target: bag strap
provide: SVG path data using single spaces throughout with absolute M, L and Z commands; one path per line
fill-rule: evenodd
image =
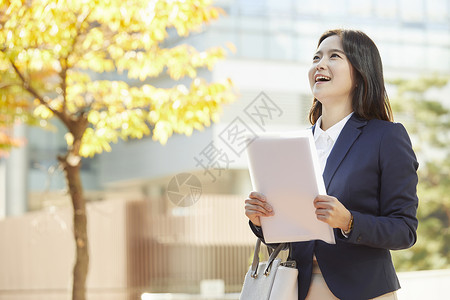
M 251 268 L 252 271 L 251 274 L 252 277 L 255 278 L 257 277 L 257 272 L 259 264 L 259 255 L 261 243 L 261 240 L 258 238 L 256 242 L 253 260 Z M 266 268 L 264 271 L 264 275 L 267 276 L 270 274 L 270 270 L 273 262 L 283 248 L 285 248 L 285 243 L 280 243 L 270 255 L 268 261 Z
M 257 271 L 259 263 L 259 254 L 261 242 L 262 241 L 258 238 L 256 242 L 256 246 L 255 247 L 253 260 L 251 268 L 252 271 L 251 274 L 252 277 L 255 278 L 257 277 Z
M 264 275 L 267 276 L 270 274 L 270 270 L 273 262 L 280 252 L 285 246 L 285 243 L 280 243 L 275 249 L 270 256 L 268 260 L 268 262 L 266 268 L 264 272 Z

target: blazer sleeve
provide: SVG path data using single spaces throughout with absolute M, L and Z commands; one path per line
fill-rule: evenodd
M 277 248 L 280 243 L 266 243 L 264 237 L 262 227 L 254 225 L 251 221 L 249 221 L 249 225 L 251 229 L 255 235 L 257 237 L 268 247 L 272 248 L 273 249 Z M 280 250 L 288 250 L 289 248 L 289 244 L 285 242 L 285 246 Z
M 418 181 L 417 173 L 418 163 L 414 154 L 409 137 L 403 125 L 394 122 L 386 131 L 382 137 L 379 147 L 379 212 L 378 216 L 351 211 L 354 217 L 354 227 L 348 238 L 338 234 L 340 240 L 372 247 L 390 249 L 403 249 L 408 248 L 415 244 L 417 237 L 416 233 L 418 222 L 416 215 L 418 204 L 416 189 Z

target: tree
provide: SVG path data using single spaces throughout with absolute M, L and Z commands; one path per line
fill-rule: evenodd
M 11 105 L 6 99 L 6 97 L 2 97 L 0 93 L 0 157 L 7 156 L 11 147 L 16 147 L 20 145 L 20 141 L 12 137 L 11 134 L 12 127 L 16 118 L 18 117 L 16 111 L 17 110 L 16 105 Z
M 0 0 L 0 72 L 3 85 L 1 93 L 9 96 L 10 101 L 26 100 L 29 106 L 33 106 L 35 116 L 42 120 L 59 119 L 66 127 L 67 154 L 57 157 L 66 177 L 73 208 L 74 235 L 76 248 L 76 257 L 73 272 L 72 298 L 77 300 L 85 299 L 85 285 L 89 264 L 86 208 L 80 176 L 81 158 L 111 150 L 110 143 L 120 139 L 141 138 L 147 134 L 163 144 L 174 133 L 190 135 L 194 129 L 200 129 L 217 120 L 221 105 L 235 99 L 230 81 L 209 83 L 197 76 L 197 69 L 212 69 L 217 60 L 224 58 L 225 50 L 220 47 L 199 51 L 185 44 L 173 45 L 178 37 L 184 37 L 193 31 L 200 31 L 205 24 L 218 17 L 221 11 L 211 6 L 211 0 L 164 1 L 160 0 L 45 0 L 41 1 L 25 0 Z M 190 86 L 179 84 L 171 88 L 164 89 L 155 87 L 148 83 L 148 78 L 155 77 L 166 73 L 171 79 L 192 78 Z M 118 74 L 114 77 L 126 79 L 110 80 L 106 73 Z
M 437 76 L 432 76 L 426 78 L 393 80 L 391 83 L 397 88 L 397 96 L 392 100 L 393 109 L 409 131 L 420 164 L 418 172 L 419 178 L 418 190 L 419 204 L 418 214 L 419 222 L 417 244 L 410 249 L 393 253 L 397 269 L 402 270 L 416 270 L 450 268 L 450 147 L 450 108 L 440 101 L 433 99 L 433 95 L 448 84 L 449 79 Z
M 9 152 L 12 147 L 18 147 L 24 145 L 24 140 L 13 137 L 13 126 L 17 121 L 21 121 L 25 123 L 36 125 L 36 119 L 30 114 L 27 102 L 23 100 L 17 100 L 9 94 L 3 94 L 7 87 L 0 84 L 0 158 L 8 156 Z M 0 73 L 0 82 L 2 82 L 2 77 Z

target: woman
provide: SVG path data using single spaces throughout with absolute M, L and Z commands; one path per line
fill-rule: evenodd
M 316 217 L 334 228 L 336 244 L 330 244 L 320 241 L 298 242 L 291 245 L 291 255 L 297 262 L 299 270 L 299 299 L 315 300 L 338 299 L 397 299 L 395 291 L 400 288 L 389 250 L 410 248 L 416 241 L 416 231 L 418 223 L 416 216 L 418 201 L 416 193 L 418 164 L 407 133 L 402 124 L 392 123 L 392 114 L 385 90 L 381 59 L 376 46 L 370 38 L 360 31 L 348 30 L 331 30 L 321 35 L 309 74 L 309 79 L 314 99 L 309 116 L 328 194 L 317 196 L 314 201 Z M 270 200 L 260 193 L 253 191 L 245 202 L 245 212 L 250 221 L 251 230 L 260 238 L 264 238 L 259 218 L 273 216 Z

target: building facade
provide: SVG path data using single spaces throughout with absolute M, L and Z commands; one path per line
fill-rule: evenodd
M 174 135 L 164 147 L 148 138 L 123 142 L 113 145 L 112 153 L 105 153 L 83 162 L 83 182 L 90 200 L 106 199 L 110 193 L 121 194 L 131 197 L 165 195 L 169 181 L 174 175 L 185 172 L 194 174 L 199 178 L 205 193 L 236 194 L 245 195 L 251 187 L 246 167 L 245 150 L 233 149 L 230 134 L 233 130 L 255 132 L 304 129 L 308 127 L 307 115 L 311 101 L 307 72 L 319 36 L 326 30 L 332 28 L 351 28 L 363 30 L 375 41 L 379 48 L 384 64 L 386 78 L 417 77 L 435 73 L 446 76 L 450 75 L 450 0 L 398 0 L 366 1 L 346 0 L 338 1 L 326 0 L 318 2 L 302 0 L 221 0 L 215 2 L 227 14 L 201 32 L 190 36 L 187 40 L 174 39 L 173 43 L 188 42 L 200 49 L 232 42 L 237 52 L 229 54 L 228 59 L 219 63 L 212 72 L 203 72 L 202 76 L 212 80 L 230 78 L 235 82 L 239 96 L 236 102 L 225 107 L 220 122 L 201 132 L 196 132 L 190 137 Z M 64 177 L 57 165 L 56 155 L 65 151 L 64 131 L 48 132 L 35 128 L 22 127 L 16 131 L 18 135 L 26 137 L 29 142 L 25 148 L 13 151 L 11 158 L 1 161 L 0 178 L 4 187 L 0 200 L 0 211 L 3 216 L 20 214 L 26 211 L 67 202 Z M 160 87 L 172 84 L 164 79 L 157 79 L 151 83 Z M 215 160 L 210 155 L 214 150 Z
M 209 80 L 233 79 L 239 97 L 236 102 L 224 107 L 220 122 L 190 136 L 173 135 L 164 147 L 148 137 L 138 140 L 121 141 L 111 146 L 113 150 L 83 161 L 82 178 L 94 220 L 91 224 L 93 269 L 89 285 L 90 293 L 110 292 L 116 295 L 152 291 L 199 292 L 198 283 L 205 279 L 220 279 L 225 281 L 225 292 L 238 292 L 254 239 L 247 227 L 247 222 L 239 199 L 244 199 L 251 188 L 242 133 L 253 135 L 271 131 L 301 130 L 309 127 L 307 116 L 312 101 L 307 74 L 320 35 L 330 28 L 348 28 L 364 30 L 378 45 L 384 63 L 386 79 L 413 78 L 435 74 L 450 77 L 450 0 L 329 0 L 317 1 L 295 0 L 219 0 L 215 2 L 227 14 L 201 32 L 190 36 L 187 40 L 173 39 L 172 44 L 187 42 L 200 49 L 232 43 L 236 49 L 226 60 L 218 63 L 212 72 L 200 71 L 200 75 Z M 11 289 L 23 296 L 28 289 L 31 299 L 38 288 L 67 294 L 66 285 L 71 264 L 60 252 L 56 257 L 47 249 L 49 245 L 58 245 L 64 236 L 64 254 L 72 255 L 70 215 L 64 177 L 58 166 L 56 156 L 65 152 L 65 139 L 61 124 L 54 123 L 58 131 L 50 132 L 21 125 L 16 128 L 16 135 L 28 139 L 26 147 L 13 150 L 9 159 L 0 159 L 0 217 L 19 216 L 29 211 L 42 210 L 28 214 L 21 220 L 9 218 L 0 224 L 3 235 L 14 239 L 15 248 L 3 246 L 0 250 L 8 270 L 1 279 L 0 297 L 11 299 Z M 56 279 L 41 283 L 43 258 L 47 256 L 62 262 L 52 274 Z M 156 86 L 169 86 L 174 83 L 160 77 L 151 82 Z M 198 178 L 194 185 L 182 186 L 178 178 Z M 449 102 L 450 91 L 448 86 L 439 97 Z M 190 206 L 181 197 L 190 193 L 194 199 Z M 38 248 L 39 257 L 27 250 L 32 247 Z M 191 262 L 179 259 L 188 251 Z M 19 228 L 23 232 L 17 240 L 13 238 Z M 14 272 L 13 286 L 10 278 Z

